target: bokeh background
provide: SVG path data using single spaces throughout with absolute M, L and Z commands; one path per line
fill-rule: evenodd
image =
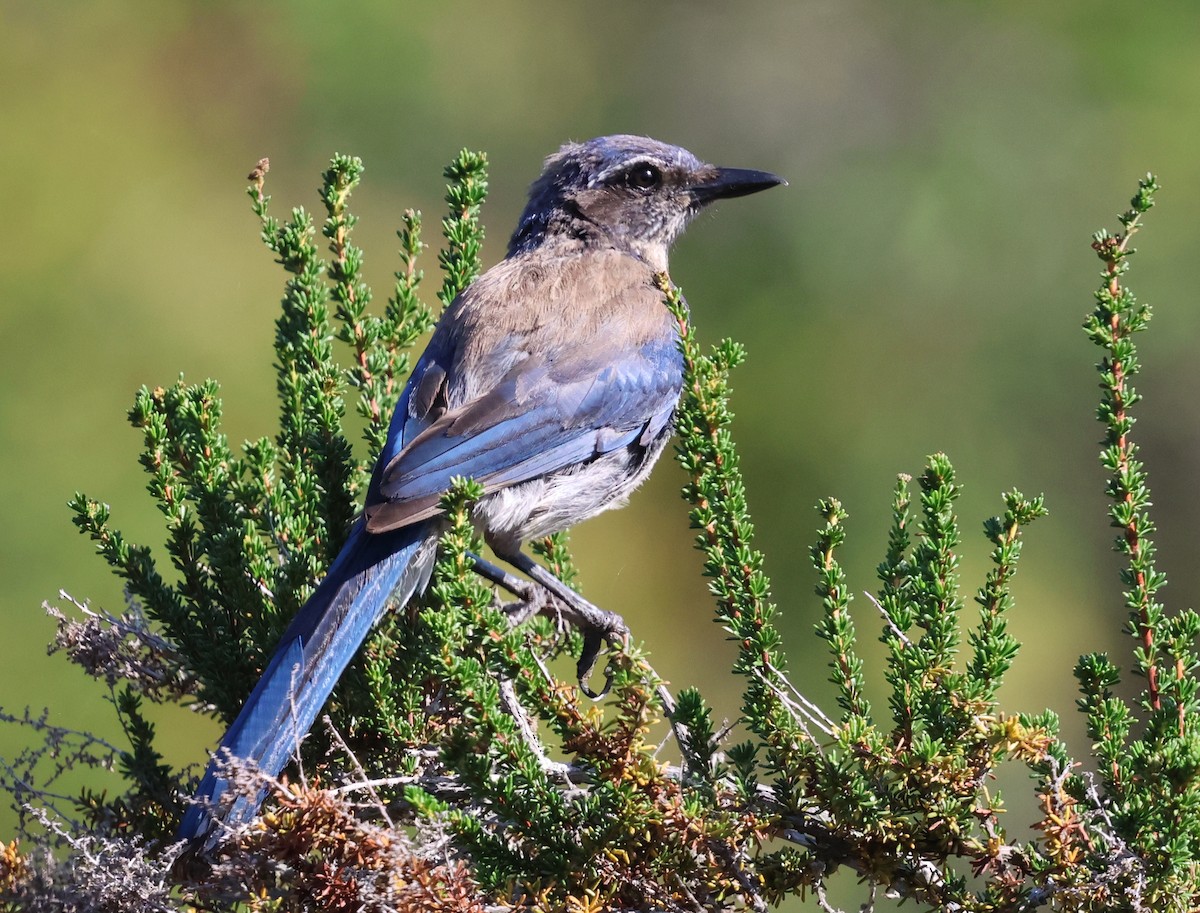
M 1200 517 L 1196 271 L 1200 246 L 1200 10 L 1192 3 L 745 0 L 735 3 L 507 3 L 0 3 L 0 510 L 0 705 L 51 709 L 53 722 L 113 735 L 117 723 L 101 689 L 44 647 L 53 631 L 40 606 L 60 590 L 118 609 L 121 587 L 72 526 L 65 502 L 76 489 L 111 503 L 116 524 L 134 541 L 161 542 L 160 526 L 136 459 L 140 438 L 123 419 L 136 386 L 212 376 L 223 384 L 228 434 L 236 442 L 275 430 L 271 344 L 282 275 L 262 246 L 243 191 L 247 170 L 267 154 L 276 212 L 316 204 L 317 177 L 334 151 L 363 156 L 368 170 L 355 204 L 370 278 L 381 302 L 396 266 L 394 233 L 404 206 L 422 208 L 435 241 L 444 165 L 461 146 L 488 150 L 493 168 L 486 261 L 497 260 L 542 158 L 562 141 L 618 131 L 654 134 L 718 163 L 785 174 L 791 187 L 723 205 L 694 224 L 672 260 L 703 337 L 741 339 L 752 357 L 735 375 L 736 437 L 797 680 L 810 696 L 832 706 L 808 559 L 817 497 L 836 494 L 851 511 L 848 563 L 865 652 L 877 658 L 875 612 L 864 598 L 885 543 L 890 489 L 897 471 L 919 472 L 927 452 L 948 451 L 961 475 L 964 583 L 971 594 L 988 566 L 980 525 L 1008 486 L 1046 494 L 1052 515 L 1029 530 L 1011 627 L 1025 646 L 1001 697 L 1009 710 L 1059 710 L 1076 755 L 1086 754 L 1070 669 L 1081 650 L 1113 650 L 1126 666 L 1130 651 L 1102 489 L 1094 350 L 1079 329 L 1098 277 L 1089 235 L 1124 208 L 1139 176 L 1154 169 L 1165 188 L 1140 243 L 1131 285 L 1157 312 L 1143 345 L 1139 439 L 1152 476 L 1169 605 L 1189 605 L 1200 581 L 1193 534 Z M 666 460 L 629 508 L 588 523 L 573 537 L 588 596 L 625 616 L 674 687 L 698 684 L 725 715 L 736 712 L 739 683 L 727 673 L 732 652 L 712 617 L 679 490 L 681 471 Z M 177 710 L 157 714 L 170 762 L 199 761 L 218 733 L 211 721 Z M 31 736 L 0 726 L 0 756 L 10 756 Z M 0 810 L 0 839 L 13 820 Z

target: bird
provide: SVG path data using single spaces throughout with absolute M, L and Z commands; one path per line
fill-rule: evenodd
M 220 801 L 229 788 L 227 756 L 251 762 L 267 776 L 276 777 L 295 753 L 348 664 L 388 606 L 405 604 L 428 585 L 440 530 L 439 501 L 456 477 L 472 478 L 483 488 L 472 514 L 494 554 L 578 611 L 591 631 L 621 629 L 620 619 L 597 610 L 520 550 L 523 545 L 623 504 L 648 475 L 671 437 L 684 374 L 676 320 L 666 307 L 658 278 L 667 271 L 669 250 L 692 218 L 709 204 L 787 183 L 770 172 L 712 166 L 683 148 L 643 136 L 611 135 L 566 144 L 546 159 L 501 261 L 479 276 L 444 310 L 398 401 L 360 513 L 323 580 L 290 623 L 260 679 L 214 754 L 177 831 L 177 839 L 211 849 L 222 830 L 246 823 L 256 815 L 264 795 Z

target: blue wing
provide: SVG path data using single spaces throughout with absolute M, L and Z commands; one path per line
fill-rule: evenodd
M 450 351 L 427 351 L 405 395 L 403 429 L 392 429 L 397 447 L 388 460 L 382 460 L 366 506 L 368 529 L 378 532 L 420 521 L 437 513 L 437 501 L 455 476 L 471 477 L 490 492 L 583 463 L 612 450 L 657 437 L 671 420 L 682 377 L 682 364 L 674 339 L 655 339 L 630 352 L 616 347 L 600 346 L 526 357 L 510 368 L 489 391 L 455 408 L 438 408 L 448 397 Z

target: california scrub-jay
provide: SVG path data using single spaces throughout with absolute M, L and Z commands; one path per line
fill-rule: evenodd
M 669 440 L 683 376 L 677 324 L 655 279 L 668 268 L 668 249 L 692 217 L 714 200 L 747 195 L 785 182 L 771 173 L 709 166 L 684 149 L 639 136 L 614 135 L 565 146 L 548 158 L 510 241 L 506 258 L 481 276 L 445 310 L 400 399 L 366 496 L 365 507 L 324 580 L 290 624 L 261 678 L 221 743 L 221 749 L 275 777 L 294 753 L 344 670 L 388 604 L 403 605 L 429 582 L 439 530 L 439 500 L 455 476 L 472 478 L 484 487 L 473 513 L 494 552 L 566 602 L 580 598 L 519 550 L 524 542 L 546 536 L 623 503 L 649 472 Z M 239 798 L 221 814 L 216 803 L 229 786 L 212 762 L 180 827 L 179 839 L 197 840 L 212 834 L 217 813 L 232 826 L 253 818 L 261 799 Z

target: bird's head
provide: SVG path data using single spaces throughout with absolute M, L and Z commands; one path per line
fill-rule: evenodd
M 618 246 L 646 259 L 657 269 L 666 269 L 667 250 L 697 212 L 715 200 L 745 195 L 786 183 L 782 178 L 766 172 L 713 166 L 701 161 L 685 149 L 641 136 L 611 135 L 580 143 L 568 143 L 547 159 L 541 176 L 531 186 L 528 203 L 509 244 L 509 255 L 535 248 L 550 239 L 564 237 Z

